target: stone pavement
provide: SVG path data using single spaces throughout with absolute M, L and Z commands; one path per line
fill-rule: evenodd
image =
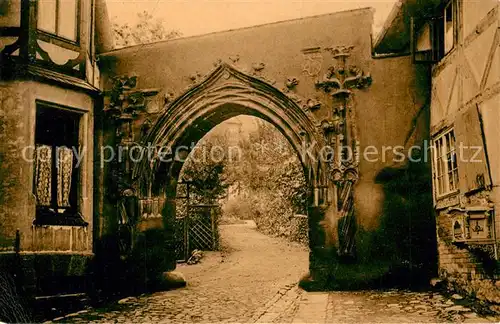
M 500 317 L 488 316 L 480 316 L 470 308 L 460 304 L 460 300 L 445 297 L 438 293 L 426 292 L 415 292 L 395 290 L 383 291 L 373 291 L 314 293 L 305 292 L 298 288 L 293 288 L 279 299 L 272 302 L 276 302 L 256 319 L 256 323 L 444 323 L 448 322 L 459 323 L 487 323 L 500 322 Z
M 297 244 L 276 238 L 271 238 L 257 232 L 251 225 L 228 225 L 220 227 L 224 248 L 223 252 L 208 252 L 198 265 L 180 265 L 177 270 L 184 274 L 188 283 L 186 288 L 127 298 L 107 308 L 87 310 L 54 320 L 55 322 L 74 323 L 257 323 L 401 323 L 472 322 L 476 323 L 499 322 L 500 318 L 488 317 L 479 317 L 460 296 L 448 298 L 434 292 L 416 292 L 392 290 L 388 291 L 375 291 L 308 293 L 297 287 L 297 280 L 307 271 L 308 261 L 307 249 Z

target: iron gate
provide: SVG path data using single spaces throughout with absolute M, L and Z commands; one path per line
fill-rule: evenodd
M 178 262 L 187 262 L 193 250 L 216 250 L 218 246 L 218 240 L 216 220 L 216 214 L 215 212 L 217 205 L 209 204 L 190 204 L 190 182 L 180 182 L 178 188 L 178 194 L 176 198 L 176 211 L 175 228 L 176 252 Z
M 215 250 L 217 247 L 215 216 L 214 212 L 217 205 L 188 205 L 188 246 L 191 251 L 196 249 L 201 250 Z

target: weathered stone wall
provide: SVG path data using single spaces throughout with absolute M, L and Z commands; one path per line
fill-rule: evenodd
M 366 161 L 361 155 L 360 178 L 354 190 L 356 216 L 358 227 L 368 231 L 377 231 L 383 208 L 385 196 L 383 186 L 375 181 L 377 175 L 384 167 L 393 166 L 392 148 L 399 144 L 407 149 L 414 144 L 420 144 L 428 135 L 427 113 L 421 113 L 426 107 L 428 74 L 426 68 L 413 65 L 409 57 L 390 58 L 377 60 L 371 57 L 371 40 L 372 12 L 368 9 L 361 9 L 223 32 L 128 48 L 106 53 L 101 56 L 103 83 L 105 89 L 110 89 L 109 77 L 115 75 L 138 76 L 137 89 L 159 88 L 160 93 L 146 114 L 141 114 L 135 124 L 135 134 L 141 134 L 142 123 L 148 118 L 153 124 L 164 106 L 163 95 L 169 103 L 203 80 L 222 61 L 239 71 L 267 82 L 298 103 L 316 122 L 329 118 L 333 105 L 331 95 L 316 89 L 315 82 L 323 76 L 331 66 L 337 63 L 327 48 L 341 46 L 355 46 L 347 60 L 347 65 L 354 65 L 372 77 L 372 84 L 364 90 L 353 89 L 353 103 L 356 125 L 362 151 L 369 146 L 373 146 L 380 152 L 374 161 Z M 326 221 L 313 226 L 327 227 L 327 237 L 314 238 L 317 241 L 335 242 L 338 236 L 336 225 L 337 219 L 332 219 L 335 213 L 330 209 L 320 211 L 326 214 Z M 309 109 L 306 103 L 315 101 L 322 104 L 318 110 Z M 313 48 L 317 50 L 310 56 L 302 51 Z M 295 87 L 286 87 L 295 78 L 298 82 Z M 391 146 L 390 150 L 382 152 L 384 146 Z M 371 255 L 371 250 L 362 250 Z M 324 253 L 333 253 L 331 249 Z
M 29 100 L 29 91 L 18 83 L 2 83 L 0 89 L 1 93 L 0 104 L 0 140 L 1 144 L 0 149 L 0 209 L 1 225 L 0 230 L 1 246 L 3 251 L 13 251 L 16 230 L 20 230 L 22 244 L 28 245 L 30 234 L 29 212 L 34 212 L 34 202 L 31 196 L 31 178 L 30 174 L 31 166 L 22 158 L 21 149 L 31 143 L 29 128 L 30 123 Z

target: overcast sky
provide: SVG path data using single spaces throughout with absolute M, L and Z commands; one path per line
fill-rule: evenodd
M 184 37 L 209 33 L 213 32 L 263 24 L 273 22 L 359 8 L 370 7 L 375 8 L 375 31 L 380 28 L 396 0 L 376 0 L 370 1 L 350 0 L 218 0 L 106 0 L 110 17 L 120 23 L 126 22 L 133 23 L 136 19 L 137 13 L 146 10 L 155 16 L 165 20 L 167 28 L 179 30 Z

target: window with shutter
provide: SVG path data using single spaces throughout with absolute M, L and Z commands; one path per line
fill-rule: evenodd
M 438 24 L 439 18 L 430 18 L 418 19 L 411 18 L 411 31 L 410 48 L 413 59 L 413 63 L 434 63 L 438 61 L 440 56 L 439 53 L 439 39 Z
M 487 188 L 491 186 L 491 183 L 489 171 L 486 151 L 483 139 L 483 131 L 479 112 L 476 106 L 472 106 L 463 113 L 458 116 L 455 121 L 455 130 L 458 147 L 458 161 L 460 185 L 460 191 L 465 194 L 473 191 Z

